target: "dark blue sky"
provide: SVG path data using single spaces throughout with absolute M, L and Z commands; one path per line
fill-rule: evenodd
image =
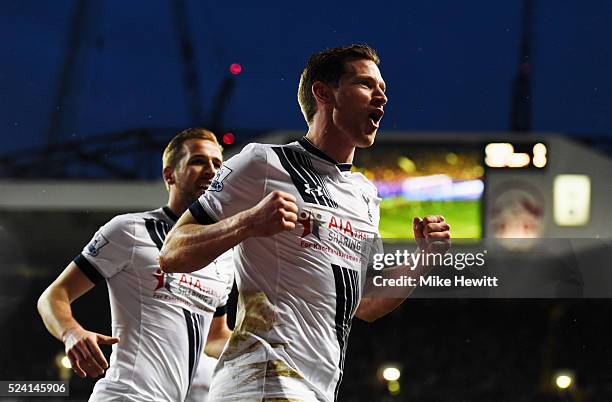
M 383 129 L 415 131 L 506 131 L 509 126 L 511 83 L 516 70 L 521 29 L 521 1 L 466 1 L 439 0 L 426 2 L 314 1 L 292 3 L 231 1 L 220 2 L 186 1 L 205 118 L 210 115 L 212 100 L 231 63 L 240 62 L 243 67 L 224 117 L 224 125 L 240 134 L 240 129 L 305 129 L 296 100 L 297 80 L 307 56 L 321 48 L 364 41 L 377 49 L 382 59 L 381 70 L 388 85 L 389 102 L 383 124 Z M 66 140 L 135 127 L 181 127 L 190 125 L 177 32 L 170 1 L 96 1 L 89 1 L 68 97 L 59 140 Z M 612 136 L 612 0 L 567 1 L 535 0 L 533 62 L 533 130 L 587 135 Z M 43 144 L 67 46 L 67 38 L 77 1 L 4 0 L 0 17 L 1 54 L 0 83 L 3 104 L 0 109 L 1 153 L 28 146 Z

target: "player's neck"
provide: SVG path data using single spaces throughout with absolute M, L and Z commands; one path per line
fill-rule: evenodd
M 170 192 L 167 205 L 170 209 L 176 216 L 180 217 L 183 213 L 189 206 L 184 202 L 183 201 L 181 197 L 179 196 L 174 192 Z
M 306 137 L 310 142 L 326 154 L 335 160 L 339 163 L 352 163 L 355 149 L 351 144 L 344 140 L 344 137 L 338 128 L 331 123 L 325 124 L 315 119 L 310 125 Z

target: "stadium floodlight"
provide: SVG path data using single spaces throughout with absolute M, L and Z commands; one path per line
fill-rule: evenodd
M 543 168 L 547 163 L 547 159 L 546 155 L 547 153 L 547 149 L 545 145 L 541 143 L 538 143 L 533 146 L 533 163 L 535 167 L 539 168 Z
M 387 384 L 387 388 L 390 394 L 394 396 L 399 394 L 400 392 L 400 385 L 398 381 L 389 381 Z
M 61 363 L 62 367 L 66 368 L 67 369 L 71 369 L 72 367 L 69 359 L 67 356 L 63 356 L 61 359 Z
M 508 160 L 514 152 L 514 147 L 509 143 L 491 143 L 485 146 L 485 163 L 490 167 L 506 167 Z
M 548 162 L 547 152 L 548 152 L 546 145 L 540 142 L 534 143 L 519 142 L 514 144 L 508 143 L 490 143 L 485 146 L 485 163 L 488 168 L 510 168 L 517 169 L 530 168 L 534 167 L 540 169 L 544 168 Z
M 56 355 L 54 359 L 54 363 L 57 370 L 58 378 L 63 381 L 69 381 L 72 375 L 71 364 L 69 359 L 66 355 L 64 351 L 59 351 Z
M 560 389 L 565 389 L 569 388 L 572 384 L 573 383 L 573 379 L 571 375 L 567 374 L 560 374 L 556 376 L 555 381 L 556 386 Z
M 66 355 L 64 351 L 61 351 L 56 354 L 54 361 L 57 368 L 61 370 L 66 369 L 70 370 L 72 367 L 69 359 Z
M 395 366 L 388 366 L 384 368 L 383 368 L 382 372 L 383 378 L 387 381 L 397 381 L 400 377 L 401 376 L 401 372 L 399 368 Z

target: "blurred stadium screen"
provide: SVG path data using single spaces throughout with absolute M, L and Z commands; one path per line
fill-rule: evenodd
M 440 144 L 432 145 L 401 142 L 384 142 L 365 152 L 357 152 L 354 163 L 355 169 L 361 172 L 376 185 L 379 195 L 382 199 L 381 208 L 380 234 L 383 238 L 392 239 L 413 238 L 411 226 L 413 216 L 422 216 L 430 214 L 443 215 L 453 228 L 455 239 L 477 239 L 483 236 L 482 202 L 484 191 L 484 181 L 483 150 L 479 144 Z

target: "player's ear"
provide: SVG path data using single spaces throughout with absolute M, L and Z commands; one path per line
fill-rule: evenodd
M 327 104 L 331 103 L 333 99 L 333 93 L 330 86 L 320 81 L 316 81 L 312 86 L 312 92 L 315 99 L 318 103 Z
M 174 169 L 171 167 L 167 166 L 163 168 L 163 177 L 166 184 L 169 185 L 175 184 Z

